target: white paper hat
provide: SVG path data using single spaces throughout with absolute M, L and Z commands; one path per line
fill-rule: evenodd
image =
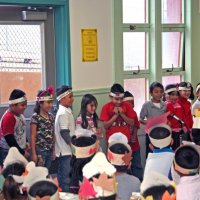
M 13 179 L 14 178 L 16 182 L 20 183 L 24 183 L 22 185 L 22 187 L 29 189 L 31 186 L 32 185 L 37 182 L 43 180 L 47 180 L 48 170 L 47 168 L 43 167 L 36 167 L 34 162 L 30 162 L 30 164 L 29 162 L 26 168 L 27 174 L 28 175 L 23 176 L 19 176 L 13 175 Z
M 11 147 L 9 150 L 8 154 L 5 159 L 3 165 L 4 169 L 5 168 L 9 165 L 17 162 L 18 163 L 23 163 L 25 167 L 28 163 L 28 162 L 25 158 L 18 150 L 16 147 Z
M 172 183 L 167 177 L 157 172 L 153 171 L 151 172 L 147 175 L 145 177 L 142 183 L 141 184 L 140 189 L 141 193 L 142 193 L 148 189 L 155 186 L 159 186 L 163 185 L 166 186 L 166 187 L 171 185 Z
M 82 136 L 88 137 L 92 137 L 90 136 L 95 135 L 93 134 L 95 133 L 90 130 L 85 129 L 81 128 L 79 128 L 75 130 L 75 135 L 78 139 L 78 137 L 84 137 Z
M 110 164 L 106 158 L 106 157 L 103 152 L 98 152 L 89 163 L 88 163 L 84 166 L 82 172 L 83 170 L 83 176 L 89 179 L 95 175 L 97 174 L 101 174 L 105 172 L 108 176 L 112 176 L 116 171 L 115 167 L 111 164 Z
M 128 144 L 128 138 L 123 134 L 124 133 L 119 132 L 115 133 L 109 137 L 108 142 L 108 143 L 117 142 Z

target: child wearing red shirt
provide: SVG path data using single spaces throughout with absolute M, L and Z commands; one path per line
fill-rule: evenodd
M 186 82 L 181 82 L 179 85 L 179 95 L 180 95 L 177 101 L 180 104 L 183 111 L 184 118 L 183 119 L 184 123 L 186 124 L 186 128 L 191 131 L 191 130 L 193 126 L 193 119 L 191 109 L 191 103 L 187 100 L 192 100 L 194 99 L 193 88 L 191 84 L 192 83 Z
M 140 128 L 140 124 L 137 115 L 133 108 L 134 116 L 134 126 L 131 127 L 132 135 L 131 141 L 129 143 L 130 147 L 131 145 L 132 153 L 132 157 L 131 170 L 132 175 L 133 175 L 140 179 L 141 182 L 143 179 L 143 169 L 141 163 L 140 146 L 138 138 L 138 129 Z M 129 103 L 134 109 L 134 97 L 130 92 L 126 91 L 125 90 L 124 96 L 124 100 L 122 101 Z
M 165 102 L 166 106 L 166 110 L 167 112 L 170 111 L 170 115 L 168 117 L 169 124 L 172 130 L 172 134 L 173 142 L 172 149 L 174 150 L 178 147 L 180 146 L 180 134 L 183 129 L 181 129 L 185 126 L 183 121 L 184 115 L 183 110 L 181 106 L 177 101 L 178 97 L 178 89 L 176 84 L 170 84 L 165 87 L 165 94 L 166 100 Z
M 117 132 L 121 132 L 128 137 L 128 141 L 131 141 L 131 128 L 134 124 L 134 120 L 135 114 L 130 104 L 126 102 L 123 102 L 124 93 L 124 89 L 121 85 L 116 83 L 111 88 L 110 96 L 111 100 L 111 101 L 103 106 L 100 116 L 100 120 L 103 121 L 105 129 L 106 129 L 106 136 L 107 142 L 111 135 Z

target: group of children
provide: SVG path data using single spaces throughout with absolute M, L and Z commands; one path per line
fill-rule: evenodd
M 200 104 L 200 84 L 196 87 L 197 100 L 191 109 L 190 99 L 194 99 L 192 84 L 185 82 L 167 85 L 165 89 L 161 83 L 153 82 L 150 86 L 151 99 L 141 107 L 140 122 L 134 109 L 134 97 L 119 84 L 115 83 L 111 88 L 109 96 L 111 101 L 103 106 L 99 118 L 96 112 L 98 104 L 96 98 L 90 94 L 83 95 L 79 117 L 75 119 L 72 112 L 73 96 L 72 88 L 68 86 L 62 86 L 56 89 L 56 99 L 60 105 L 55 117 L 51 112 L 54 99 L 54 92 L 52 87 L 39 91 L 36 98 L 36 103 L 30 124 L 30 144 L 26 137 L 26 125 L 23 114 L 27 106 L 26 94 L 22 91 L 17 89 L 13 90 L 9 99 L 9 108 L 4 114 L 1 120 L 0 129 L 1 136 L 0 143 L 0 164 L 3 168 L 2 174 L 4 179 L 3 193 L 6 199 L 19 199 L 19 197 L 38 199 L 49 197 L 59 199 L 57 195 L 58 187 L 46 177 L 53 161 L 56 157 L 58 164 L 57 176 L 59 188 L 64 192 L 78 194 L 80 199 L 117 199 L 127 200 L 131 198 L 132 192 L 141 192 L 141 199 L 156 200 L 178 199 L 182 200 L 187 199 L 195 200 L 192 195 L 200 199 L 198 188 L 200 184 L 199 169 L 199 163 L 200 127 L 198 123 Z M 140 147 L 137 133 L 141 123 L 145 126 L 146 138 L 147 159 L 143 177 L 143 169 L 141 163 Z M 105 128 L 106 141 L 108 146 L 106 156 L 101 150 L 100 141 L 104 134 L 103 128 Z M 15 186 L 13 197 L 9 196 L 9 186 L 12 182 Z M 28 187 L 26 182 L 34 177 L 34 181 Z M 176 189 L 170 180 L 174 180 L 177 185 Z M 194 142 L 182 145 L 185 140 Z M 103 127 L 99 126 L 99 121 L 103 121 Z M 51 195 L 47 192 L 51 190 Z M 41 172 L 44 176 L 40 177 Z M 31 189 L 33 184 L 35 188 Z M 31 158 L 32 162 L 28 162 Z

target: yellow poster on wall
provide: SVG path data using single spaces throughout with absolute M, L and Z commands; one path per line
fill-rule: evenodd
M 98 61 L 98 50 L 97 33 L 97 29 L 83 29 L 81 30 L 82 42 L 82 60 L 83 62 L 87 62 Z

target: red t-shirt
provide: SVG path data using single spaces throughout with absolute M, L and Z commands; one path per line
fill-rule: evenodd
M 107 129 L 106 130 L 106 136 L 107 142 L 111 135 L 115 133 L 120 132 L 127 136 L 129 142 L 131 139 L 131 129 L 130 125 L 129 125 L 125 122 L 121 116 L 119 116 L 113 124 Z M 114 111 L 115 106 L 112 102 L 108 102 L 110 103 L 105 104 L 102 109 L 100 116 L 100 120 L 103 121 L 107 121 L 112 118 L 112 116 L 115 114 Z M 126 102 L 122 102 L 121 106 L 120 106 L 123 110 L 123 111 L 127 117 L 134 119 L 137 117 L 137 116 L 130 104 Z M 139 128 L 139 123 L 135 122 Z
M 8 111 L 4 114 L 4 115 L 2 119 L 1 124 L 2 135 L 5 135 L 9 133 L 10 134 L 14 134 L 15 131 L 16 119 L 13 113 L 12 113 Z
M 2 137 L 0 140 L 0 147 L 5 149 L 9 149 L 9 147 L 4 137 L 5 136 L 8 134 L 13 134 L 16 140 L 16 141 L 20 147 L 20 148 L 25 149 L 26 145 L 26 123 L 23 115 L 17 116 L 10 112 L 11 111 L 6 111 L 1 120 L 1 124 L 0 129 Z
M 182 120 L 184 120 L 184 115 L 183 110 L 180 104 L 177 102 L 174 103 L 170 101 L 166 101 L 165 104 L 166 102 L 166 110 L 167 112 L 170 111 L 170 113 L 175 115 Z M 172 130 L 175 129 L 174 132 L 175 130 L 180 128 L 180 124 L 177 120 L 172 117 L 169 116 L 168 119 L 170 123 L 170 127 L 171 125 Z
M 180 98 L 176 101 L 181 105 L 183 112 L 183 121 L 185 122 L 186 126 L 188 129 L 192 129 L 193 125 L 193 119 L 191 111 L 191 103 L 186 99 L 182 97 L 178 97 Z

